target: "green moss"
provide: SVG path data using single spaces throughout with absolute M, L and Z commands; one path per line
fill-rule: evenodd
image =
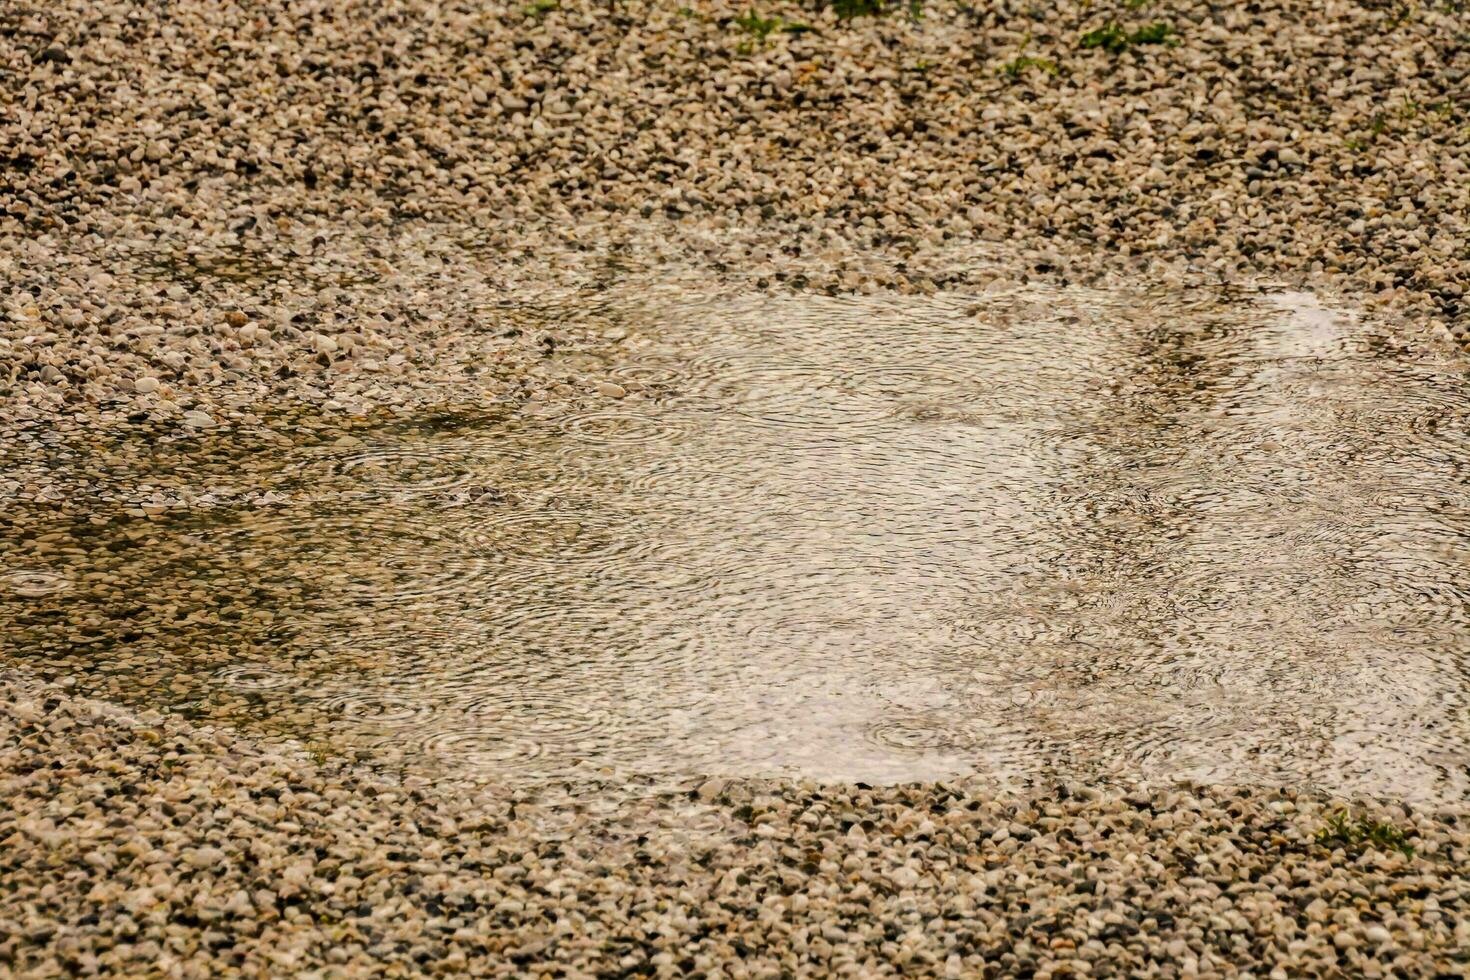
M 743 15 L 732 19 L 731 23 L 752 38 L 755 43 L 763 43 L 772 33 L 782 33 L 797 34 L 813 30 L 810 26 L 802 23 L 788 22 L 781 18 L 764 18 L 752 10 Z M 741 52 L 749 52 L 752 41 L 745 41 L 740 46 Z
M 1154 22 L 1136 30 L 1129 35 L 1127 39 L 1130 45 L 1164 44 L 1169 42 L 1173 35 L 1173 26 L 1165 22 Z
M 1101 27 L 1082 35 L 1079 42 L 1081 49 L 1102 49 L 1114 54 L 1119 54 L 1134 46 L 1145 45 L 1170 44 L 1175 43 L 1175 35 L 1172 25 L 1161 21 L 1151 23 L 1130 31 L 1115 21 L 1110 21 Z
M 1002 73 L 1013 80 L 1019 78 L 1030 69 L 1034 68 L 1040 70 L 1049 75 L 1056 75 L 1059 69 L 1055 62 L 1049 59 L 1022 55 L 1007 63 L 1002 68 Z
M 1408 836 L 1400 829 L 1390 824 L 1359 817 L 1354 819 L 1345 811 L 1340 811 L 1328 818 L 1327 824 L 1314 835 L 1317 843 L 1330 848 L 1342 848 L 1352 851 L 1371 849 L 1400 851 L 1406 857 L 1413 857 L 1414 849 L 1408 842 Z
M 1119 53 L 1127 48 L 1127 37 L 1121 26 L 1111 21 L 1102 27 L 1083 34 L 1079 43 L 1083 50 L 1101 48 L 1113 53 Z
M 840 19 L 847 20 L 864 16 L 884 16 L 896 10 L 906 8 L 910 16 L 915 19 L 922 17 L 922 0 L 846 0 L 823 0 L 818 6 L 825 7 L 830 6 L 837 14 Z

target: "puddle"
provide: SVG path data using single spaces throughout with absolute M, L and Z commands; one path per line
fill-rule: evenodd
M 624 385 L 628 396 L 551 402 L 452 426 L 405 426 L 362 435 L 359 443 L 257 451 L 227 467 L 229 440 L 194 457 L 154 447 L 162 471 L 112 478 L 184 489 L 216 505 L 141 519 L 114 505 L 25 517 L 4 547 L 0 615 L 10 661 L 77 676 L 84 690 L 452 774 L 548 782 L 601 770 L 658 775 L 785 773 L 880 782 L 980 773 L 1007 781 L 1041 774 L 1299 783 L 1425 799 L 1458 799 L 1470 792 L 1470 439 L 1470 376 L 1449 354 L 1415 347 L 1303 296 L 1066 292 L 957 299 L 645 298 L 615 356 L 562 352 L 545 369 Z

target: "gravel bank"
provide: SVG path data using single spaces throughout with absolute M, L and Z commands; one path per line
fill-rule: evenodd
M 1460 975 L 1470 954 L 1470 886 L 1462 875 L 1470 849 L 1465 815 L 1369 804 L 1332 836 L 1339 803 L 1305 794 L 1216 788 L 1153 793 L 1060 788 L 1028 797 L 997 797 L 967 784 L 872 788 L 778 782 L 704 783 L 683 797 L 628 802 L 596 816 L 543 813 L 526 801 L 405 786 L 158 717 L 133 717 L 118 709 L 14 680 L 0 688 L 0 894 L 0 967 L 24 976 L 88 973 L 181 976 L 601 975 L 707 973 L 734 975 L 1271 975 Z

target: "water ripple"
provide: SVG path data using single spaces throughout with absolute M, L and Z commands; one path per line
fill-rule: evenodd
M 296 679 L 292 673 L 262 664 L 237 664 L 215 671 L 215 679 L 227 687 L 241 691 L 260 691 L 285 689 L 295 685 Z
M 38 569 L 12 569 L 0 573 L 0 593 L 8 593 L 17 597 L 27 599 L 38 598 L 68 591 L 72 586 L 71 579 L 64 574 Z
M 632 410 L 618 411 L 605 410 L 572 415 L 561 424 L 565 432 L 577 439 L 591 443 L 618 446 L 639 446 L 677 441 L 688 428 L 686 421 L 674 416 Z
M 482 457 L 461 447 L 442 445 L 399 446 L 384 445 L 334 453 L 310 464 L 303 471 L 303 477 L 312 480 L 339 480 L 355 488 L 403 492 L 430 493 L 448 491 L 472 484 L 484 464 Z
M 1018 286 L 991 295 L 930 297 L 696 296 L 660 289 L 589 310 L 553 303 L 555 315 L 626 327 L 619 344 L 559 346 L 539 362 L 535 398 L 485 419 L 407 421 L 323 446 L 199 457 L 204 436 L 149 463 L 90 462 L 61 447 L 54 464 L 78 486 L 128 479 L 131 514 L 51 513 L 1 540 L 0 620 L 14 657 L 69 671 L 106 696 L 170 703 L 209 719 L 340 741 L 375 760 L 542 785 L 601 769 L 657 776 L 779 772 L 848 779 L 902 780 L 963 774 L 1282 781 L 1432 800 L 1470 797 L 1470 505 L 1470 374 L 1436 348 L 1303 297 L 1224 290 L 1046 290 Z M 175 508 L 180 485 L 230 477 L 274 492 Z
M 346 691 L 319 699 L 321 707 L 331 714 L 350 721 L 377 725 L 404 726 L 419 724 L 436 714 L 435 706 L 409 693 L 397 694 L 392 692 Z
M 460 727 L 449 731 L 434 731 L 418 740 L 418 747 L 440 760 L 442 764 L 456 771 L 467 771 L 499 777 L 534 765 L 543 754 L 543 746 L 533 739 L 495 728 Z M 391 748 L 400 744 L 394 739 L 386 742 Z

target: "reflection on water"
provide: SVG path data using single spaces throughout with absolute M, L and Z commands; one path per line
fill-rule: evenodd
M 115 482 L 181 487 L 195 474 L 213 505 L 150 520 L 99 503 L 60 519 L 29 512 L 6 545 L 0 614 L 14 661 L 78 674 L 84 689 L 457 773 L 532 780 L 593 771 L 759 773 L 895 781 L 968 773 L 1292 781 L 1426 798 L 1461 798 L 1470 788 L 1468 440 L 1470 377 L 1447 355 L 1412 348 L 1306 297 L 1064 293 L 923 299 L 649 297 L 621 314 L 628 338 L 613 351 L 569 350 L 547 359 L 547 382 L 570 381 L 586 396 L 527 403 L 476 423 L 391 428 L 326 444 L 239 455 L 228 438 L 149 470 L 113 472 Z

